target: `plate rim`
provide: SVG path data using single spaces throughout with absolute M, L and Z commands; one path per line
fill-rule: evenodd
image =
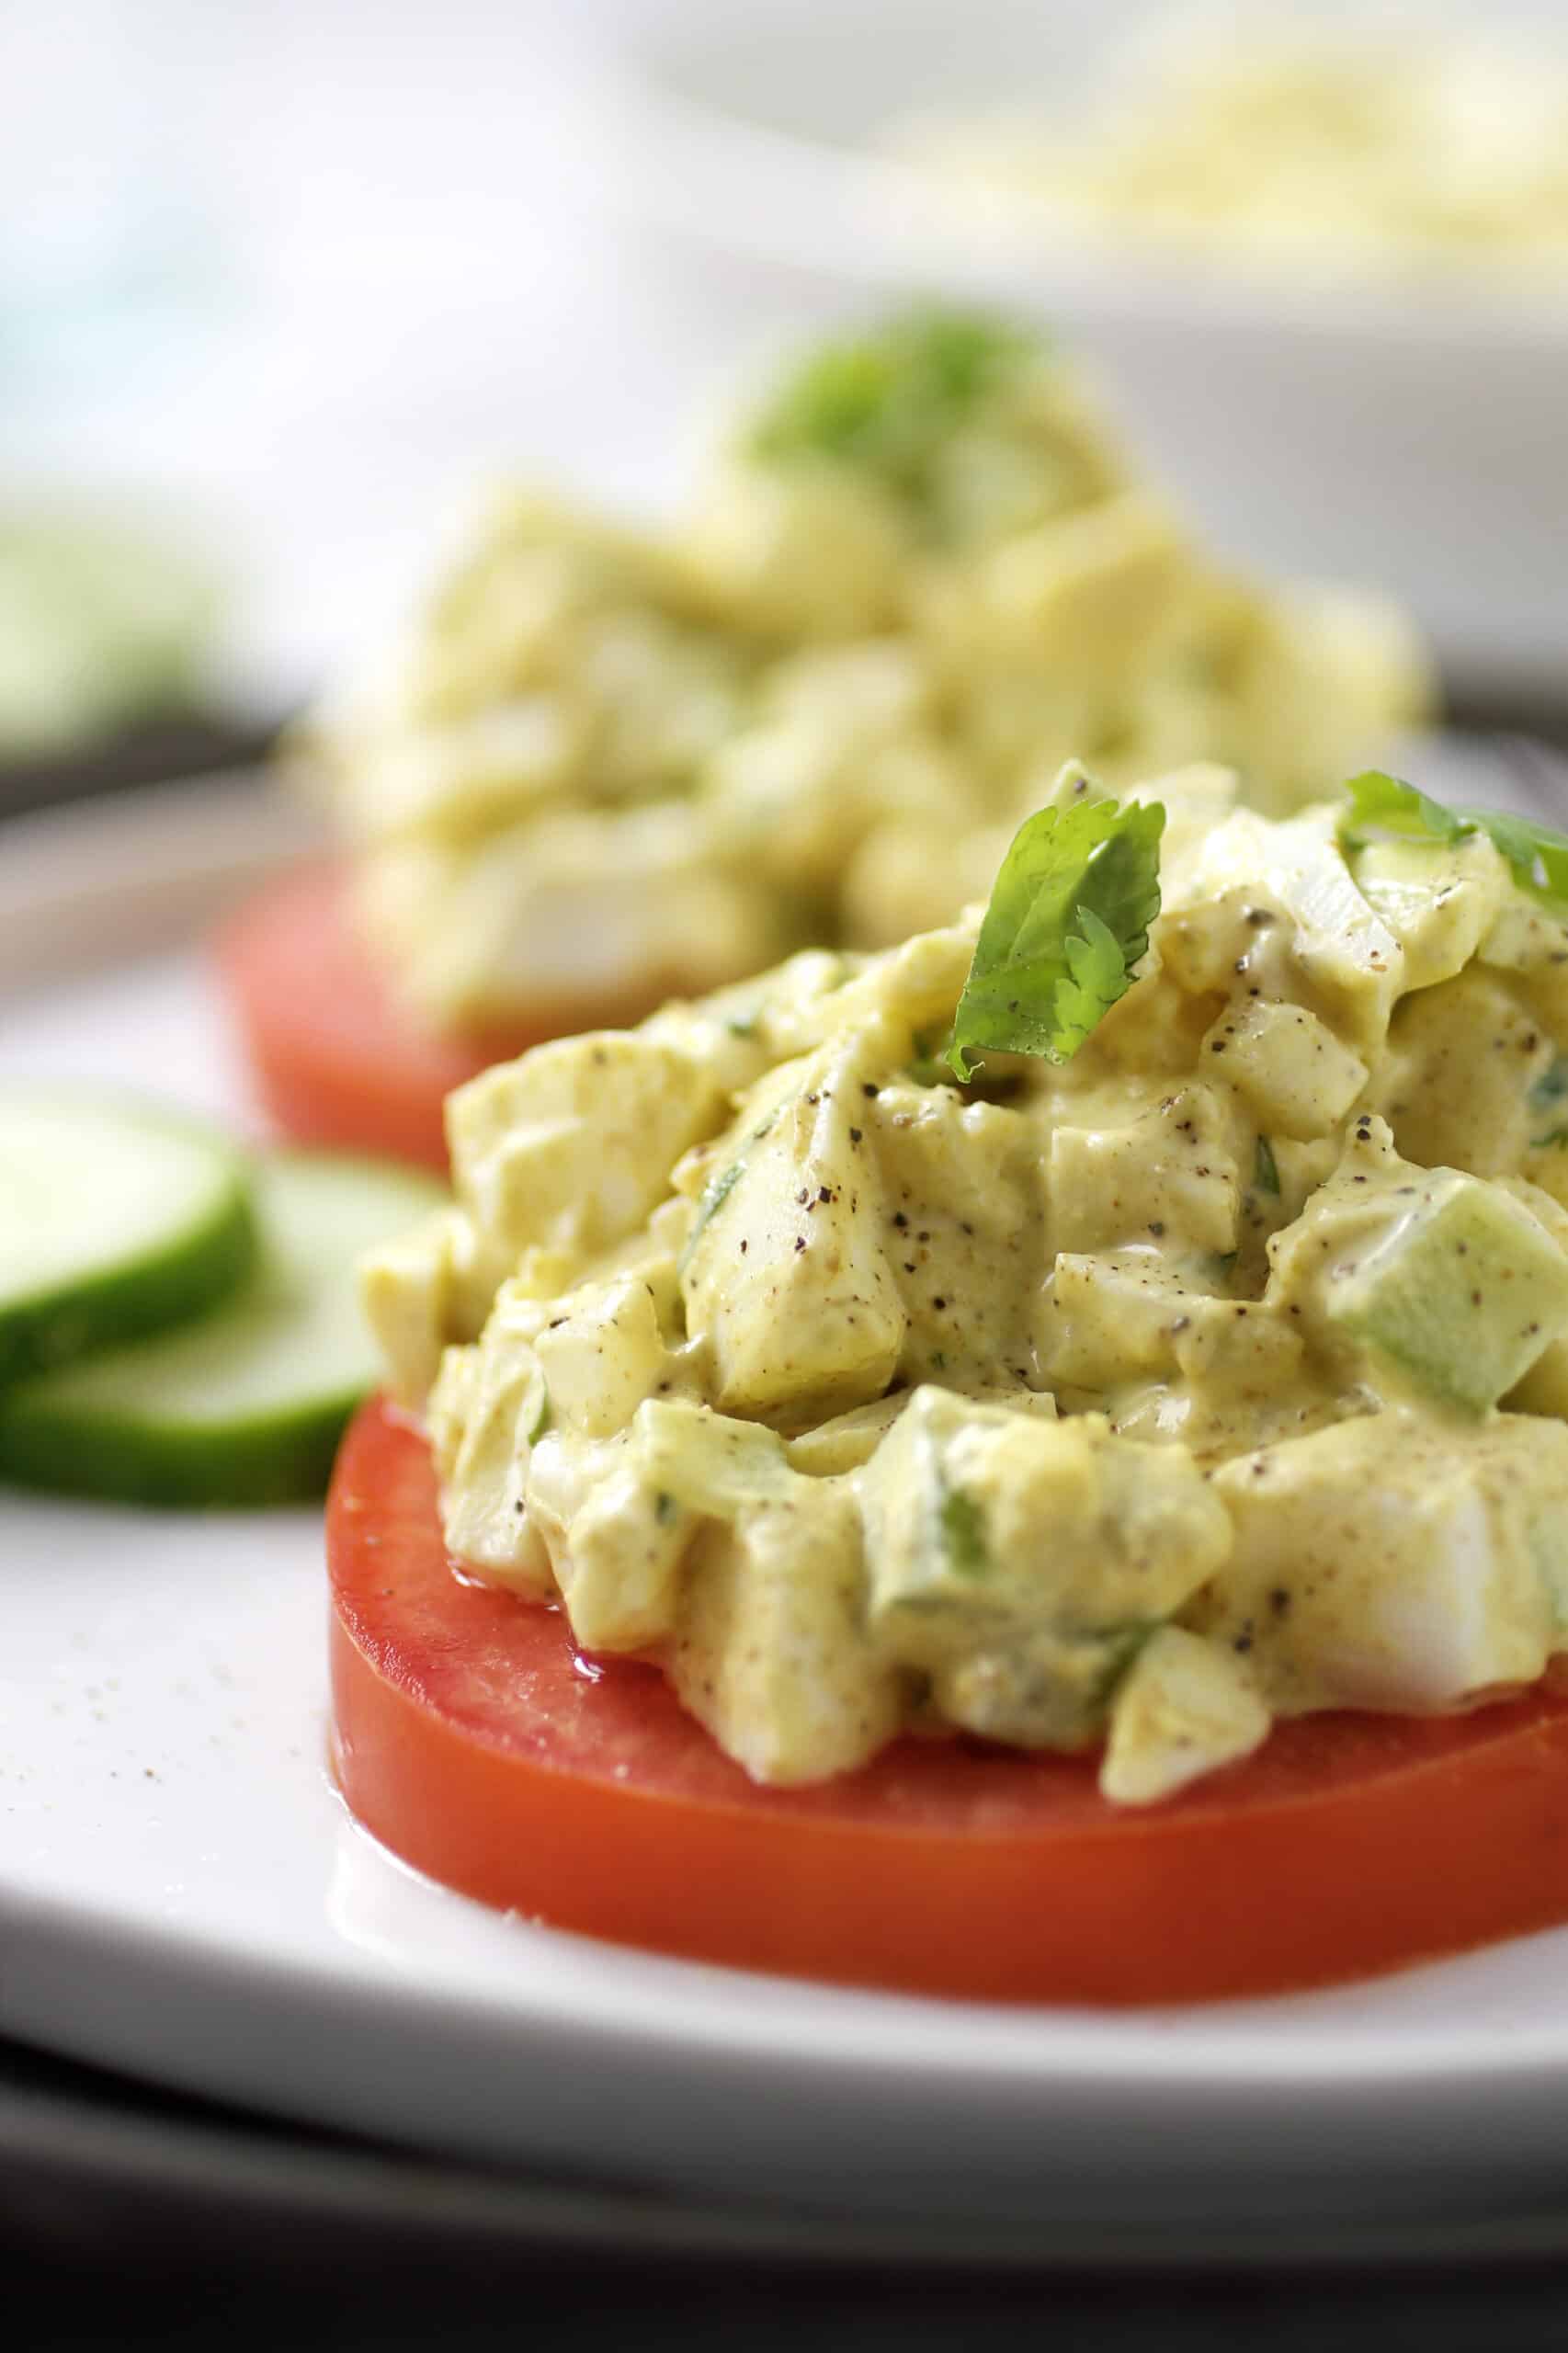
M 1271 2162 L 1301 2161 L 1324 2125 L 1360 2108 L 1391 2144 L 1428 2129 L 1454 2098 L 1481 2094 L 1491 2119 L 1517 2128 L 1512 2170 L 1525 2174 L 1568 2146 L 1568 2124 L 1553 2115 L 1568 2078 L 1568 2018 L 1549 2035 L 1511 2036 L 1505 2023 L 1456 2038 L 1451 2029 L 1422 2027 L 1380 2055 L 1377 2024 L 1327 2029 L 1326 2042 L 1291 2053 L 1264 2006 L 1254 2033 L 1233 2032 L 1223 2054 L 1201 2030 L 1205 2009 L 1049 2012 L 1057 2041 L 1091 2020 L 1090 2045 L 1154 2026 L 1168 2039 L 1158 2050 L 1086 2048 L 1076 2064 L 1058 2049 L 1018 2081 L 1019 2044 L 1041 2014 L 1028 2006 L 952 2004 L 769 1978 L 762 1982 L 824 2011 L 780 2040 L 777 2022 L 739 2004 L 695 2038 L 688 2016 L 705 1972 L 744 1990 L 747 1972 L 704 1972 L 695 1964 L 632 1953 L 676 1990 L 630 2021 L 574 2020 L 600 2059 L 626 2052 L 649 2075 L 674 2080 L 695 2050 L 732 2110 L 745 2093 L 842 2099 L 850 2085 L 877 2093 L 891 2112 L 922 2102 L 959 2114 L 988 2100 L 1026 2120 L 1052 2091 L 1088 2115 L 1098 2094 L 1100 2129 L 1170 2131 L 1205 2110 L 1206 2129 L 1234 2132 L 1289 2097 L 1293 2138 Z M 8 1943 L 41 1938 L 68 1968 L 85 1969 L 112 1942 L 119 1968 L 242 2010 L 257 1998 L 342 2009 L 356 1998 L 352 1972 L 279 1967 L 276 1956 L 243 1957 L 229 1939 L 192 1949 L 189 1932 L 46 1897 L 19 1883 L 0 1886 L 0 1918 Z M 8 849 L 31 828 L 40 874 L 68 841 L 74 857 L 98 832 L 142 820 L 160 852 L 119 887 L 133 901 L 141 892 L 151 936 L 177 940 L 188 933 L 189 896 L 167 890 L 171 873 L 187 891 L 223 892 L 289 854 L 293 835 L 272 813 L 234 815 L 229 779 L 208 786 L 224 856 L 213 861 L 212 837 L 187 823 L 201 794 L 159 788 L 74 808 L 41 825 L 21 819 L 0 834 Z M 551 2022 L 549 2009 L 448 1987 L 437 2044 L 472 2051 L 490 2033 L 517 2038 Z M 137 2073 L 135 2040 L 103 2025 L 64 2039 L 36 2015 L 14 1965 L 7 1972 L 0 2029 Z M 291 2091 L 269 2101 L 265 2075 L 181 2072 L 178 2054 L 165 2049 L 148 2072 L 152 2080 L 331 2125 L 334 2116 Z M 429 1989 L 378 1962 L 373 1967 L 382 2029 L 411 2018 L 428 2029 Z M 440 2149 L 441 2133 L 393 2125 L 390 2136 L 403 2145 Z M 353 1835 L 410 1882 L 432 1886 L 354 1825 Z M 934 2017 L 961 2021 L 956 2039 L 931 2036 Z M 347 2120 L 355 2131 L 381 2130 L 361 2109 Z M 28 861 L 5 860 L 7 883 Z M 871 2048 L 848 2048 L 868 2026 Z M 84 949 L 99 965 L 97 935 Z M 49 920 L 47 893 L 34 910 Z

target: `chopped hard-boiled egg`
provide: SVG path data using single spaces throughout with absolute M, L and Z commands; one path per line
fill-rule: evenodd
M 365 1295 L 401 1396 L 426 1403 L 452 1550 L 496 1582 L 558 1598 L 580 1643 L 659 1658 L 685 1703 L 755 1778 L 791 1784 L 849 1770 L 904 1729 L 1104 1756 L 1100 1786 L 1115 1803 L 1151 1803 L 1252 1752 L 1277 1716 L 1346 1706 L 1421 1713 L 1471 1705 L 1540 1677 L 1568 1635 L 1568 1184 L 1562 1176 L 1568 843 L 1444 811 L 1383 778 L 1358 779 L 1356 802 L 1275 822 L 1234 811 L 1209 770 L 1115 805 L 1075 767 L 1015 841 L 987 910 L 880 956 L 801 955 L 742 989 L 665 1010 L 638 1030 L 552 1043 L 464 1088 L 450 1108 L 457 1209 L 369 1262 Z M 1161 791 L 1174 813 L 1170 865 L 1160 876 Z

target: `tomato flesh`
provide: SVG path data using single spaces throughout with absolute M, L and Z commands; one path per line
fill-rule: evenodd
M 326 862 L 289 870 L 263 888 L 219 933 L 214 946 L 219 976 L 263 1105 L 278 1129 L 297 1141 L 379 1153 L 441 1168 L 447 1165 L 441 1108 L 447 1094 L 491 1063 L 517 1053 L 544 1033 L 516 1029 L 454 1036 L 421 1029 L 397 1002 L 366 957 L 346 917 L 346 877 L 338 865 Z
M 423 1438 L 383 1403 L 371 1402 L 346 1438 L 328 1507 L 335 1767 L 347 1804 L 372 1833 L 406 1861 L 469 1895 L 567 1929 L 693 1958 L 836 1982 L 989 1999 L 1132 2005 L 1265 1994 L 1366 1975 L 1568 1919 L 1568 1692 L 1554 1682 L 1472 1714 L 1428 1720 L 1342 1714 L 1281 1723 L 1258 1756 L 1147 1812 L 1111 1808 L 1097 1795 L 1093 1761 L 905 1738 L 854 1775 L 790 1791 L 756 1786 L 679 1705 L 659 1671 L 640 1662 L 582 1660 L 561 1614 L 458 1576 L 441 1541 L 434 1473 Z

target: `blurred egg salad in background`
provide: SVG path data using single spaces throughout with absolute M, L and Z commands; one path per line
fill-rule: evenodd
M 1164 20 L 1155 38 L 1124 45 L 1094 86 L 1063 106 L 1049 94 L 948 119 L 936 113 L 893 127 L 888 143 L 983 203 L 1037 208 L 1044 220 L 1309 269 L 1544 267 L 1560 273 L 1568 262 L 1568 61 L 1541 45 L 1438 22 L 1360 24 L 1348 30 L 1299 19 L 1265 28 L 1256 18 L 1219 37 L 1211 19 Z
M 353 908 L 369 950 L 411 1013 L 436 1028 L 501 1022 L 546 1006 L 633 1020 L 669 995 L 713 989 L 807 945 L 877 946 L 948 919 L 988 884 L 1010 835 L 1065 756 L 1080 752 L 1111 788 L 1199 757 L 1233 765 L 1250 801 L 1278 811 L 1325 789 L 1429 708 L 1425 651 L 1402 614 L 1370 592 L 1265 587 L 1210 560 L 1176 512 L 1128 462 L 1070 363 L 1052 346 L 989 318 L 925 312 L 824 346 L 782 378 L 740 422 L 705 482 L 665 529 L 627 529 L 540 492 L 500 497 L 390 660 L 318 709 L 294 750 L 354 855 Z

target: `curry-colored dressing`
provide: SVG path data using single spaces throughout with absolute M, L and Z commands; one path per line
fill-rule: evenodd
M 1346 852 L 1331 808 L 1276 823 L 1232 807 L 1233 784 L 1209 768 L 1167 778 L 1163 902 L 1138 978 L 1069 1064 L 992 1055 L 968 1087 L 936 1074 L 975 940 L 975 916 L 874 958 L 807 953 L 756 982 L 665 1011 L 635 1030 L 557 1042 L 472 1082 L 449 1106 L 457 1207 L 369 1266 L 365 1292 L 402 1396 L 427 1415 L 451 1548 L 488 1578 L 561 1601 L 593 1651 L 659 1652 L 683 1701 L 758 1779 L 797 1783 L 853 1768 L 904 1726 L 1069 1749 L 1106 1744 L 1101 1786 L 1114 1801 L 1145 1803 L 1259 1745 L 1275 1716 L 1350 1706 L 1432 1713 L 1538 1679 L 1568 1620 L 1568 1159 L 1558 1079 L 1568 934 L 1524 895 L 1488 839 Z

